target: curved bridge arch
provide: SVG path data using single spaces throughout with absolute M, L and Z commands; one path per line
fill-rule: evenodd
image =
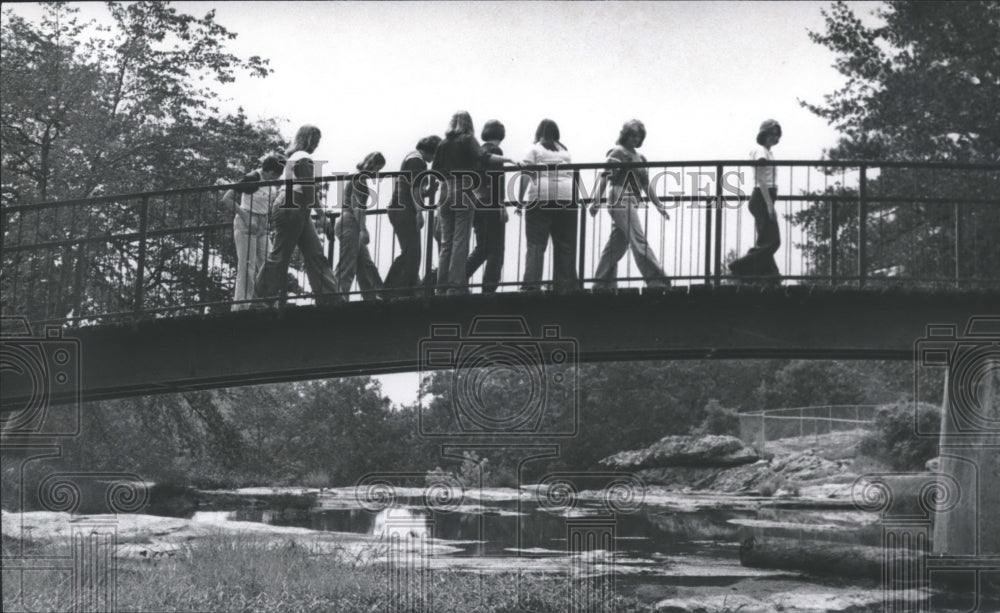
M 509 293 L 348 304 L 330 307 L 294 307 L 277 310 L 244 311 L 211 316 L 149 320 L 127 325 L 97 326 L 65 331 L 65 337 L 79 341 L 79 400 L 87 401 L 200 389 L 333 377 L 415 371 L 421 368 L 420 342 L 432 337 L 432 326 L 458 326 L 459 334 L 451 342 L 463 342 L 475 317 L 523 318 L 531 338 L 541 343 L 544 326 L 556 326 L 552 338 L 575 341 L 580 363 L 620 360 L 772 358 L 912 360 L 915 343 L 926 336 L 928 325 L 951 324 L 962 330 L 969 316 L 996 316 L 1000 291 L 968 291 L 842 290 L 799 287 L 761 289 L 749 286 L 703 287 L 680 290 L 575 294 Z M 4 386 L 3 407 L 23 405 L 30 390 Z M 76 393 L 50 398 L 54 402 L 74 401 Z

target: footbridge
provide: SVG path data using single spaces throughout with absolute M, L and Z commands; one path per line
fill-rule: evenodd
M 741 160 L 646 163 L 669 220 L 643 201 L 636 213 L 647 237 L 645 248 L 661 265 L 671 285 L 649 287 L 630 253 L 620 260 L 614 282 L 594 278 L 598 262 L 614 229 L 607 212 L 587 208 L 617 205 L 594 196 L 603 164 L 571 164 L 575 197 L 561 212 L 574 217 L 576 283 L 553 287 L 551 246 L 546 254 L 543 283 L 524 292 L 525 225 L 532 222 L 537 203 L 509 203 L 498 292 L 482 293 L 482 268 L 472 275 L 469 295 L 437 295 L 433 281 L 436 204 L 425 202 L 422 272 L 427 284 L 401 289 L 342 287 L 336 304 L 313 295 L 300 260 L 293 258 L 285 294 L 256 301 L 234 299 L 239 256 L 233 241 L 234 206 L 224 185 L 11 206 L 2 209 L 3 411 L 16 411 L 41 397 L 52 403 L 94 400 L 226 386 L 455 367 L 455 352 L 428 349 L 475 345 L 541 347 L 531 355 L 540 362 L 718 358 L 911 359 L 927 335 L 960 344 L 972 328 L 994 334 L 1000 302 L 1000 253 L 994 239 L 1000 228 L 1000 165 L 808 161 L 780 162 L 777 210 L 783 243 L 775 256 L 782 278 L 734 278 L 725 265 L 754 244 L 754 222 L 746 206 L 753 183 L 753 164 Z M 346 181 L 368 180 L 373 192 L 368 221 L 372 259 L 383 276 L 399 250 L 386 214 L 397 173 L 321 176 L 313 217 L 330 265 L 339 260 L 339 243 L 330 229 L 338 216 Z M 530 167 L 507 174 L 508 194 L 516 194 L 519 177 L 554 169 Z M 289 189 L 281 181 L 259 184 L 264 191 Z M 545 352 L 546 343 L 563 343 L 567 352 Z

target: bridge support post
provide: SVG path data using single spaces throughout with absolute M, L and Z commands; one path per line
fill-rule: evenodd
M 946 373 L 940 440 L 940 472 L 943 479 L 954 480 L 958 487 L 957 505 L 946 513 L 937 513 L 934 524 L 932 568 L 944 571 L 972 571 L 975 575 L 977 590 L 1000 588 L 1000 466 L 1000 356 L 993 345 L 981 361 L 977 360 L 971 377 L 953 364 Z

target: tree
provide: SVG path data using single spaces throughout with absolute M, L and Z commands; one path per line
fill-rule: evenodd
M 826 31 L 809 33 L 812 40 L 838 54 L 835 66 L 846 79 L 844 87 L 826 96 L 823 104 L 800 103 L 836 127 L 842 135 L 837 145 L 826 153 L 834 160 L 887 160 L 992 163 L 1000 159 L 1000 127 L 994 103 L 1000 96 L 1000 6 L 997 2 L 888 2 L 874 12 L 882 24 L 868 27 L 841 1 L 824 12 Z M 1000 233 L 1000 208 L 992 204 L 954 204 L 957 199 L 990 201 L 1000 192 L 1000 175 L 997 171 L 884 168 L 867 185 L 868 206 L 865 274 L 877 276 L 970 281 L 995 278 L 1000 266 L 1000 255 L 989 238 Z M 801 247 L 809 253 L 816 274 L 826 274 L 830 268 L 831 211 L 836 207 L 835 231 L 839 237 L 837 274 L 853 274 L 857 267 L 859 217 L 857 202 L 822 201 L 795 215 L 793 221 L 805 228 L 809 240 Z M 853 198 L 860 196 L 855 187 L 839 185 L 827 188 L 827 195 Z
M 792 360 L 778 369 L 754 391 L 753 397 L 759 409 L 769 409 L 833 405 L 875 404 L 896 401 L 908 390 L 904 388 L 912 385 L 912 378 L 901 381 L 905 387 L 901 388 L 888 385 L 889 374 L 897 368 L 890 363 L 804 360 Z
M 159 2 L 108 3 L 113 25 L 78 24 L 77 10 L 63 3 L 46 4 L 44 16 L 37 26 L 8 11 L 3 29 L 3 191 L 5 204 L 73 198 L 214 183 L 220 177 L 239 177 L 248 163 L 279 141 L 273 122 L 250 125 L 241 111 L 234 115 L 220 115 L 211 83 L 233 82 L 238 71 L 261 77 L 268 75 L 267 61 L 255 56 L 244 61 L 224 51 L 223 43 L 237 36 L 214 21 L 214 10 L 199 19 Z M 96 28 L 102 35 L 83 39 L 89 28 Z
M 43 19 L 36 25 L 7 11 L 2 30 L 2 174 L 2 205 L 25 205 L 34 202 L 235 182 L 264 153 L 281 147 L 276 121 L 250 122 L 242 110 L 224 115 L 216 106 L 219 97 L 211 85 L 233 81 L 240 72 L 262 77 L 268 75 L 267 61 L 254 56 L 245 61 L 225 51 L 224 42 L 237 36 L 215 22 L 213 11 L 198 19 L 157 1 L 125 4 L 109 3 L 110 26 L 77 23 L 76 10 L 63 3 L 46 4 Z M 83 315 L 93 311 L 118 312 L 135 309 L 139 244 L 136 240 L 81 241 L 138 231 L 140 201 L 125 198 L 86 206 L 25 208 L 5 213 L 3 243 L 7 248 L 72 239 L 50 249 L 4 253 L 4 311 L 41 319 Z M 150 230 L 219 227 L 201 232 L 173 232 L 147 245 L 141 294 L 145 304 L 159 307 L 222 300 L 229 288 L 219 280 L 236 259 L 226 226 L 233 213 L 219 202 L 220 192 L 149 200 Z
M 834 3 L 829 11 L 824 11 L 826 32 L 810 32 L 810 38 L 838 54 L 835 66 L 848 82 L 839 90 L 826 96 L 823 106 L 802 101 L 802 105 L 837 127 L 843 134 L 837 146 L 829 152 L 831 159 L 909 159 L 992 162 L 1000 158 L 1000 123 L 997 119 L 995 105 L 1000 96 L 1000 6 L 994 2 L 909 2 L 893 0 L 885 3 L 874 13 L 885 23 L 869 28 L 842 2 Z

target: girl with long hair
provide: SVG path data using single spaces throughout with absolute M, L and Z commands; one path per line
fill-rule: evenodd
M 439 255 L 438 278 L 438 292 L 450 294 L 468 294 L 467 262 L 474 212 L 479 204 L 474 191 L 482 169 L 497 164 L 515 164 L 512 160 L 483 150 L 475 136 L 472 118 L 467 111 L 458 111 L 451 118 L 445 137 L 435 153 L 432 169 L 443 174 L 445 178 L 445 191 L 439 212 L 442 233 Z
M 324 255 L 321 244 L 310 216 L 312 208 L 319 206 L 315 181 L 315 167 L 311 154 L 317 149 L 321 136 L 320 128 L 307 124 L 300 127 L 291 145 L 287 150 L 288 158 L 283 172 L 287 183 L 286 189 L 279 195 L 271 214 L 271 226 L 274 232 L 272 247 L 255 283 L 254 298 L 275 297 L 284 291 L 290 261 L 297 245 L 301 253 L 311 291 L 316 296 L 316 304 L 334 304 L 340 301 L 337 283 L 333 276 L 330 264 Z
M 579 287 L 574 261 L 576 250 L 577 212 L 571 207 L 573 203 L 573 171 L 557 169 L 559 165 L 566 165 L 572 162 L 569 151 L 561 141 L 559 128 L 555 121 L 543 118 L 536 130 L 534 144 L 524 156 L 524 163 L 528 165 L 548 165 L 554 169 L 535 172 L 535 181 L 529 181 L 528 173 L 522 173 L 520 187 L 520 200 L 525 211 L 525 228 L 527 247 L 523 286 L 527 291 L 540 289 L 545 252 L 550 238 L 553 244 L 553 280 L 555 291 L 570 291 Z M 526 191 L 529 198 L 525 202 Z

